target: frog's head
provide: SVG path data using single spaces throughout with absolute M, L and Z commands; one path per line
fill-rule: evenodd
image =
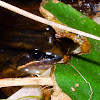
M 30 52 L 23 53 L 20 57 L 16 62 L 17 66 L 17 69 L 30 74 L 39 74 L 43 72 L 47 69 L 51 67 L 55 64 L 59 62 L 60 61 L 64 61 L 62 60 L 66 54 L 67 57 L 70 51 L 71 45 L 75 44 L 74 43 L 72 40 L 65 38 L 58 38 L 58 40 L 55 36 L 55 34 L 53 30 L 51 33 L 47 33 L 49 32 L 41 33 L 43 32 L 36 34 L 38 33 L 31 34 L 31 43 L 30 41 L 31 46 L 32 46 L 30 50 L 27 50 Z M 24 40 L 24 35 L 23 38 Z M 33 41 L 32 39 L 33 37 Z M 26 42 L 25 40 L 24 42 Z
M 25 55 L 25 52 L 16 63 L 18 67 L 17 69 L 27 73 L 30 74 L 40 74 L 49 68 L 53 66 L 52 65 L 57 63 L 58 62 L 62 59 L 62 57 L 56 54 L 52 54 L 51 52 L 47 52 L 45 53 L 40 51 L 36 49 L 34 51 L 33 49 L 30 53 L 26 53 Z

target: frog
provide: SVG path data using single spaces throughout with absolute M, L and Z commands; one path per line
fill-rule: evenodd
M 4 9 L 5 8 L 0 8 L 1 12 L 1 17 L 2 21 L 0 22 L 2 25 L 0 29 L 1 29 L 0 44 L 1 52 L 2 54 L 6 54 L 6 56 L 8 56 L 3 58 L 7 58 L 5 62 L 8 67 L 30 74 L 40 74 L 44 72 L 46 70 L 51 67 L 55 64 L 62 60 L 65 56 L 65 54 L 68 58 L 69 59 L 65 61 L 67 62 L 70 58 L 70 56 L 72 49 L 75 49 L 77 45 L 71 39 L 65 38 L 56 38 L 55 34 L 56 34 L 55 30 L 51 27 L 47 25 L 42 24 L 38 22 L 34 21 L 12 12 Z M 30 4 L 26 5 L 22 4 L 18 6 L 21 7 L 24 9 L 28 9 L 30 12 L 35 12 L 38 14 L 36 15 L 42 16 L 39 11 L 38 6 L 39 8 L 39 3 L 35 5 L 38 7 L 30 8 L 35 4 Z M 28 8 L 30 6 L 29 10 Z M 63 61 L 62 63 L 64 63 Z

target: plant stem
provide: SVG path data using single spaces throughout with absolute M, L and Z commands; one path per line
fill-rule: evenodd
M 36 77 L 32 77 L 30 78 L 12 78 L 0 79 L 0 87 L 4 87 L 13 86 L 20 86 L 33 85 L 46 85 L 53 86 L 54 84 L 54 79 L 47 77 L 49 78 Z

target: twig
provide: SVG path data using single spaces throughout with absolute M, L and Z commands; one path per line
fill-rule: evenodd
M 54 84 L 54 79 L 50 78 L 44 78 L 36 77 L 34 78 L 10 78 L 4 79 L 0 79 L 0 87 L 4 87 L 13 86 L 19 86 L 32 85 L 46 85 L 53 86 Z
M 0 6 L 10 10 L 14 12 L 29 18 L 37 21 L 48 25 L 56 27 L 61 29 L 66 30 L 70 32 L 85 36 L 93 39 L 100 40 L 100 37 L 93 35 L 92 35 L 88 33 L 77 30 L 63 25 L 53 22 L 38 16 L 26 11 L 12 5 L 0 0 Z

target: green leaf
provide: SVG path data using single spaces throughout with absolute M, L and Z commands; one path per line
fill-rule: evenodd
M 93 90 L 93 94 L 91 99 L 94 100 L 100 100 L 100 42 L 96 40 L 89 39 L 89 40 L 91 44 L 91 53 L 78 56 L 80 55 L 75 56 L 74 54 L 73 58 L 69 62 L 71 65 L 68 64 L 67 65 L 63 64 L 57 64 L 56 67 L 55 74 L 57 83 L 62 90 L 64 92 L 70 96 L 73 100 L 85 100 L 89 99 L 89 98 L 91 94 L 90 88 L 89 86 L 75 70 L 75 69 L 72 68 L 71 64 L 72 65 L 80 72 L 91 85 L 91 86 Z M 100 36 L 100 25 L 99 25 L 87 17 L 83 15 L 79 12 L 70 6 L 60 2 L 56 3 L 51 0 L 45 0 L 49 2 L 47 2 L 42 5 L 44 9 L 48 10 L 51 13 L 60 21 L 68 26 L 85 32 L 99 36 Z M 79 84 L 79 87 L 75 87 L 75 84 Z M 72 88 L 76 90 L 74 91 L 72 91 Z
M 58 20 L 67 25 L 70 27 L 83 31 L 88 33 L 96 35 L 94 34 L 98 33 L 98 36 L 100 36 L 100 25 L 96 23 L 92 20 L 82 14 L 81 13 L 70 6 L 65 4 L 61 2 L 55 3 L 51 1 L 53 0 L 46 0 L 47 2 L 48 3 L 44 3 L 42 4 L 43 8 L 47 10 L 55 16 Z
M 100 100 L 100 42 L 96 40 L 89 39 L 91 43 L 92 48 L 91 49 L 91 53 L 89 54 L 79 55 L 81 56 L 77 55 L 75 57 L 75 54 L 71 60 L 70 60 L 69 64 L 70 62 L 71 65 L 67 64 L 68 65 L 63 64 L 59 65 L 59 63 L 56 67 L 55 73 L 57 84 L 59 85 L 63 92 L 64 92 L 70 96 L 73 100 L 87 100 L 89 97 L 91 93 L 89 85 L 85 82 L 82 78 L 71 66 L 72 64 L 84 77 L 90 84 L 93 90 L 93 94 L 91 100 Z M 71 88 L 72 87 L 76 89 L 76 91 L 72 91 Z M 75 87 L 75 83 L 76 85 L 78 82 L 79 86 L 80 87 Z
M 57 84 L 59 85 L 63 92 L 64 92 L 70 96 L 73 100 L 87 100 L 89 97 L 91 93 L 90 88 L 89 90 L 89 86 L 82 78 L 71 66 L 72 65 L 79 71 L 91 85 L 92 89 L 93 89 L 93 93 L 92 98 L 91 100 L 100 100 L 100 42 L 99 42 L 95 40 L 91 40 L 92 48 L 92 50 L 90 54 L 87 54 L 79 56 L 77 55 L 78 56 L 73 56 L 73 57 L 70 61 L 70 63 L 71 65 L 67 64 L 68 65 L 59 65 L 59 63 L 56 67 L 55 73 Z M 76 91 L 72 91 L 71 88 L 72 87 L 76 89 Z M 75 83 L 76 85 L 78 82 L 79 86 L 80 87 L 75 87 Z

